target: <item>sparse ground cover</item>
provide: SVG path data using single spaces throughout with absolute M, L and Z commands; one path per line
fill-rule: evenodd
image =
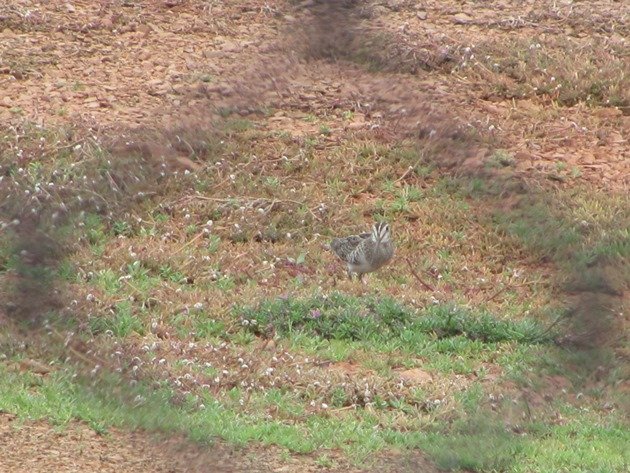
M 627 308 L 630 207 L 627 189 L 627 62 L 623 56 L 624 6 L 607 2 L 591 16 L 545 3 L 505 20 L 501 2 L 463 13 L 455 6 L 391 2 L 329 13 L 321 5 L 185 2 L 170 5 L 115 3 L 97 12 L 87 4 L 38 6 L 28 16 L 17 1 L 3 13 L 5 43 L 26 47 L 23 39 L 57 32 L 62 50 L 81 40 L 108 48 L 117 36 L 146 64 L 120 84 L 106 76 L 107 66 L 91 66 L 98 83 L 75 71 L 75 86 L 45 88 L 58 73 L 46 55 L 8 55 L 6 125 L 2 130 L 2 316 L 0 407 L 34 429 L 27 419 L 44 419 L 61 429 L 82 429 L 73 423 L 81 420 L 110 447 L 134 429 L 184 437 L 203 446 L 182 456 L 221 457 L 223 471 L 250 471 L 257 456 L 261 471 L 361 469 L 380 471 L 624 471 L 628 466 Z M 325 246 L 333 235 L 366 229 L 376 218 L 391 221 L 398 246 L 394 264 L 369 277 L 367 287 L 350 281 Z M 116 459 L 116 467 L 136 471 L 185 468 L 174 455 L 153 466 Z M 305 24 L 308 48 L 282 34 L 295 24 Z M 79 56 L 93 60 L 114 55 L 124 69 L 130 58 L 87 48 Z M 341 37 L 318 20 L 346 15 Z M 24 98 L 25 93 L 52 98 L 36 113 Z M 169 41 L 184 52 L 169 64 L 163 52 Z M 607 61 L 592 52 L 606 43 Z M 33 320 L 44 327 L 34 334 L 26 331 Z M 300 58 L 287 60 L 286 42 Z M 80 26 L 98 17 L 88 35 Z M 112 92 L 105 103 L 97 90 Z M 196 14 L 192 29 L 181 29 Z

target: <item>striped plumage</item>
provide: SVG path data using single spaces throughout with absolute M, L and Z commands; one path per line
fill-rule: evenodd
M 385 265 L 392 259 L 394 252 L 394 246 L 391 240 L 391 235 L 389 225 L 384 222 L 378 222 L 373 227 L 371 233 L 364 233 L 357 235 L 353 235 L 346 237 L 333 239 L 330 245 L 332 251 L 343 261 L 347 264 L 348 275 L 352 280 L 352 273 L 356 273 L 362 281 L 363 274 L 375 271 Z

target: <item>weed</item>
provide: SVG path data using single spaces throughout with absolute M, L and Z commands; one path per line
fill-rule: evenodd
M 347 110 L 349 111 L 344 111 L 342 115 L 344 119 L 344 120 L 351 121 L 353 120 L 355 115 L 353 111 Z
M 319 131 L 320 135 L 327 136 L 331 135 L 331 129 L 326 125 L 321 125 L 319 129 Z
M 410 186 L 406 186 L 397 193 L 394 200 L 390 206 L 390 210 L 395 213 L 400 213 L 409 212 L 411 203 L 416 202 L 420 200 L 422 196 L 422 191 L 415 187 Z
M 159 269 L 159 274 L 162 279 L 173 282 L 178 284 L 186 282 L 187 278 L 184 274 L 174 269 L 169 265 L 162 265 Z
M 220 246 L 221 242 L 221 237 L 217 235 L 210 235 L 207 247 L 207 251 L 210 253 L 216 253 L 218 250 Z
M 91 333 L 96 334 L 110 332 L 115 336 L 120 337 L 124 337 L 134 332 L 140 334 L 144 334 L 144 327 L 141 321 L 133 312 L 132 304 L 128 301 L 117 303 L 113 311 L 113 315 L 109 317 L 103 316 L 92 317 L 88 320 Z
M 280 181 L 278 177 L 274 176 L 270 176 L 266 178 L 265 179 L 265 185 L 266 185 L 271 188 L 276 189 L 280 186 Z
M 487 162 L 487 166 L 492 167 L 505 167 L 514 165 L 514 157 L 508 152 L 504 150 L 496 150 L 490 157 Z
M 112 226 L 112 231 L 115 236 L 124 236 L 129 237 L 133 235 L 133 230 L 131 226 L 128 222 L 124 221 L 115 221 Z
M 115 294 L 121 289 L 122 285 L 121 280 L 115 272 L 111 269 L 107 268 L 96 272 L 91 278 L 94 284 L 109 294 Z
M 238 118 L 233 118 L 225 121 L 223 125 L 224 129 L 229 133 L 241 133 L 245 131 L 249 130 L 253 128 L 253 124 L 250 120 Z
M 196 337 L 204 339 L 214 338 L 219 337 L 226 332 L 226 327 L 224 322 L 213 319 L 208 318 L 207 314 L 203 314 L 196 318 L 194 326 L 194 332 Z

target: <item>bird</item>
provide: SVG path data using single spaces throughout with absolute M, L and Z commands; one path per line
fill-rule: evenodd
M 357 273 L 359 281 L 363 282 L 363 275 L 377 270 L 385 265 L 392 259 L 394 252 L 394 245 L 392 241 L 389 224 L 385 222 L 378 222 L 373 225 L 371 233 L 368 232 L 341 238 L 334 238 L 330 244 L 330 248 L 337 257 L 347 264 L 347 274 L 352 281 L 352 274 Z

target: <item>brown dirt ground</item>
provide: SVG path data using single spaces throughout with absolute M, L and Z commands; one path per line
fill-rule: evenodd
M 350 103 L 374 104 L 375 113 L 357 113 L 353 124 L 333 123 L 340 132 L 367 131 L 383 123 L 386 114 L 403 116 L 401 103 L 422 103 L 415 112 L 441 116 L 450 109 L 454 121 L 476 127 L 494 127 L 508 150 L 516 156 L 520 172 L 545 173 L 561 162 L 580 168 L 582 179 L 600 188 L 627 189 L 630 173 L 629 118 L 617 109 L 579 106 L 553 109 L 540 100 L 482 99 L 472 83 L 460 75 L 366 73 L 364 69 L 345 63 L 303 62 L 285 54 L 288 37 L 305 19 L 290 6 L 294 2 L 251 0 L 235 2 L 172 0 L 160 1 L 8 0 L 0 8 L 0 121 L 11 124 L 30 120 L 45 126 L 79 123 L 97 130 L 171 127 L 210 105 L 241 105 L 257 95 L 261 102 L 273 98 L 276 111 L 264 124 L 267 129 L 291 129 L 294 134 L 313 132 L 303 118 L 305 113 L 323 114 L 332 108 Z M 181 440 L 159 440 L 141 432 L 112 431 L 104 437 L 76 422 L 60 431 L 43 422 L 19 422 L 9 414 L 0 414 L 0 439 L 4 447 L 0 470 L 17 472 L 60 471 L 174 472 L 185 471 L 319 471 L 311 456 L 284 458 L 278 449 L 257 447 L 237 449 L 217 443 L 211 447 L 192 446 Z M 552 2 L 543 0 L 512 3 L 497 1 L 487 6 L 475 1 L 426 1 L 422 10 L 397 7 L 407 2 L 386 1 L 374 12 L 376 25 L 423 32 L 431 39 L 443 34 L 463 43 L 489 34 L 499 42 L 514 34 L 526 38 L 533 33 L 611 36 L 624 16 L 623 2 Z M 377 471 L 432 471 L 422 459 L 390 457 Z M 519 28 L 503 28 L 512 19 Z
M 208 121 L 208 106 L 273 102 L 276 112 L 267 122 L 266 127 L 301 130 L 304 111 L 318 115 L 350 103 L 377 110 L 366 117 L 358 113 L 354 124 L 339 124 L 340 130 L 355 131 L 382 125 L 383 118 L 407 117 L 410 122 L 419 115 L 441 115 L 451 110 L 450 120 L 484 132 L 492 126 L 501 142 L 517 159 L 517 170 L 530 173 L 553 173 L 559 164 L 580 169 L 580 179 L 602 188 L 627 188 L 630 171 L 630 154 L 626 138 L 630 133 L 630 118 L 615 107 L 592 108 L 580 106 L 558 108 L 538 99 L 506 100 L 480 94 L 479 82 L 463 74 L 420 73 L 413 75 L 371 73 L 346 63 L 302 62 L 287 50 L 296 44 L 290 38 L 311 20 L 287 2 L 246 1 L 242 2 L 153 1 L 54 1 L 14 0 L 0 8 L 0 44 L 4 52 L 0 69 L 0 120 L 7 122 L 30 120 L 46 125 L 83 122 L 95 129 L 174 126 L 185 116 L 200 115 L 199 120 Z M 510 5 L 497 0 L 488 6 L 473 2 L 423 2 L 424 21 L 405 1 L 377 2 L 371 18 L 376 29 L 402 31 L 401 41 L 414 39 L 419 33 L 429 41 L 465 45 L 491 38 L 497 42 L 543 35 L 567 35 L 577 42 L 601 37 L 622 45 L 628 11 L 623 2 L 603 1 L 580 3 L 539 0 Z
M 292 472 L 341 471 L 352 473 L 362 471 L 348 465 L 340 454 L 329 454 L 328 458 L 337 466 L 327 469 L 316 465 L 312 456 L 282 456 L 280 449 L 268 446 L 239 448 L 216 442 L 211 445 L 196 445 L 179 438 L 164 439 L 142 432 L 129 432 L 112 429 L 106 435 L 100 435 L 86 425 L 76 422 L 58 429 L 45 422 L 24 422 L 9 414 L 0 414 L 0 440 L 3 446 L 3 455 L 0 464 L 0 470 L 18 473 L 53 471 L 58 472 L 101 472 L 134 473 L 138 472 L 177 473 Z M 411 471 L 418 472 L 431 472 L 436 470 L 419 455 L 400 455 L 392 454 L 382 459 L 373 467 L 374 471 L 391 472 Z
M 4 449 L 2 464 L 3 471 L 22 472 L 52 471 L 67 472 L 158 472 L 163 473 L 192 472 L 287 471 L 313 471 L 297 459 L 280 462 L 278 451 L 267 449 L 239 449 L 228 447 L 220 443 L 202 447 L 189 444 L 180 439 L 160 440 L 142 432 L 128 432 L 112 430 L 107 435 L 100 435 L 85 425 L 74 423 L 61 429 L 56 429 L 44 422 L 22 422 L 7 414 L 1 414 L 0 419 L 0 435 Z

